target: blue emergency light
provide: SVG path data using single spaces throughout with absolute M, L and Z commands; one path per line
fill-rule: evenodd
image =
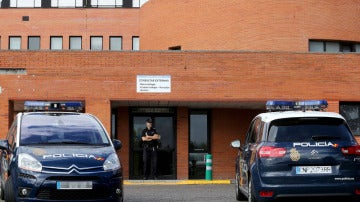
M 54 102 L 36 101 L 25 101 L 24 106 L 24 110 L 27 111 L 82 111 L 83 109 L 82 102 L 71 101 L 67 102 Z
M 267 101 L 266 106 L 267 111 L 271 112 L 278 111 L 294 111 L 298 110 L 307 111 L 325 111 L 328 106 L 328 102 L 325 100 L 314 100 L 294 101 L 284 101 L 277 100 L 273 101 Z

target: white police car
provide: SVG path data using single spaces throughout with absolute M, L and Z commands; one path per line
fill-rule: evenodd
M 123 200 L 123 181 L 121 164 L 116 153 L 121 147 L 121 142 L 117 140 L 111 141 L 105 129 L 98 119 L 89 114 L 75 112 L 82 109 L 82 102 L 65 102 L 61 103 L 39 102 L 25 102 L 25 111 L 39 111 L 36 112 L 19 113 L 13 123 L 5 140 L 0 141 L 1 154 L 0 181 L 0 188 L 1 198 L 7 202 L 22 201 L 105 201 L 117 202 Z
M 337 113 L 323 112 L 327 107 L 327 101 L 321 100 L 319 101 L 303 101 L 299 102 L 279 101 L 269 101 L 267 105 L 268 113 L 260 114 L 253 119 L 247 134 L 245 142 L 242 146 L 239 140 L 233 141 L 231 146 L 240 150 L 236 159 L 236 196 L 237 200 L 260 201 L 272 201 L 276 199 L 303 197 L 317 198 L 321 199 L 325 197 L 338 198 L 342 201 L 360 201 L 360 148 L 343 117 Z

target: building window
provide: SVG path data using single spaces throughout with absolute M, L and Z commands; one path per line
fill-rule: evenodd
M 128 3 L 131 3 L 131 7 L 137 8 L 142 6 L 142 5 L 148 1 L 149 0 L 126 0 L 130 2 Z M 125 4 L 125 2 L 123 3 Z M 125 7 L 125 5 L 123 6 Z
M 325 42 L 325 52 L 331 52 L 333 53 L 340 52 L 340 43 L 338 42 Z
M 39 50 L 40 48 L 40 37 L 38 36 L 29 36 L 28 39 L 28 50 Z
M 62 50 L 63 48 L 63 37 L 59 36 L 52 36 L 50 39 L 51 43 L 50 41 L 50 49 L 53 50 Z
M 109 41 L 110 45 L 109 43 L 110 50 L 115 51 L 121 51 L 122 49 L 122 37 L 120 36 L 111 36 Z
M 99 36 L 92 36 L 91 39 L 90 43 L 91 49 L 92 50 L 102 50 L 103 48 L 103 37 Z
M 51 0 L 51 7 L 60 8 L 68 8 L 83 7 L 83 0 Z
M 82 37 L 80 36 L 70 36 L 69 39 L 69 46 L 70 50 L 82 50 Z
M 360 102 L 355 103 L 341 102 L 340 105 L 340 113 L 346 120 L 351 130 L 354 135 L 359 136 L 360 134 Z
M 139 49 L 140 51 L 140 40 L 139 36 L 133 36 L 132 39 L 132 50 L 138 51 Z
M 41 6 L 41 0 L 10 0 L 10 7 L 19 8 L 40 8 Z
M 121 7 L 123 6 L 123 2 L 124 0 L 95 0 L 96 1 L 91 1 L 91 7 Z M 127 1 L 129 0 L 125 0 L 126 1 Z
M 355 43 L 354 50 L 355 48 L 355 52 L 360 52 L 360 43 L 356 44 Z
M 312 52 L 324 52 L 324 43 L 321 41 L 309 41 L 309 51 Z
M 19 36 L 10 36 L 9 39 L 9 49 L 12 50 L 20 50 L 21 48 L 21 37 Z
M 359 50 L 357 48 L 357 47 L 360 43 L 343 41 L 331 41 L 313 40 L 309 40 L 309 51 L 312 52 L 328 52 L 332 53 L 347 52 L 359 52 Z

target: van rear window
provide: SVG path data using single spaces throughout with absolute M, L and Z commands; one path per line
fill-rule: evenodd
M 281 119 L 273 121 L 270 125 L 268 136 L 268 142 L 296 142 L 327 141 L 331 140 L 346 141 L 352 141 L 353 137 L 345 121 L 341 119 L 335 118 L 331 118 L 308 117 L 304 118 L 293 118 Z

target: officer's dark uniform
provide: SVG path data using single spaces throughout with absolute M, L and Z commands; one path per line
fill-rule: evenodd
M 144 179 L 147 179 L 149 175 L 149 169 L 148 171 L 149 165 L 149 163 L 151 163 L 151 167 L 150 165 L 151 171 L 151 177 L 156 178 L 157 170 L 157 153 L 159 145 L 159 141 L 157 140 L 153 140 L 149 141 L 143 141 L 143 161 L 144 165 L 143 167 L 144 175 Z M 153 136 L 157 133 L 155 128 L 150 128 L 152 129 L 145 128 L 142 133 L 142 137 L 145 137 L 147 133 L 148 136 Z

